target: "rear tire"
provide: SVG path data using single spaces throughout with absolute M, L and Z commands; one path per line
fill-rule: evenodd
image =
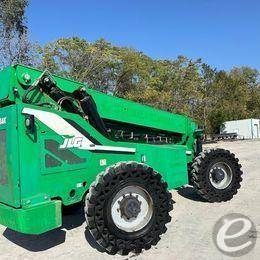
M 227 201 L 233 198 L 233 197 L 241 186 L 242 177 L 241 165 L 238 163 L 239 161 L 234 154 L 227 150 L 221 149 L 211 149 L 200 153 L 198 157 L 196 157 L 192 166 L 191 176 L 191 180 L 192 184 L 197 192 L 205 199 L 210 202 L 218 202 Z
M 173 207 L 173 202 L 171 198 L 171 194 L 167 189 L 167 183 L 163 182 L 161 176 L 151 168 L 143 164 L 132 162 L 126 163 L 122 162 L 106 169 L 106 171 L 98 175 L 96 180 L 91 186 L 88 194 L 86 197 L 86 204 L 85 211 L 87 224 L 91 233 L 99 245 L 106 249 L 109 254 L 118 254 L 126 255 L 130 252 L 140 253 L 144 249 L 150 249 L 152 245 L 156 245 L 160 239 L 160 235 L 166 232 L 166 223 L 170 222 L 171 218 L 169 214 Z

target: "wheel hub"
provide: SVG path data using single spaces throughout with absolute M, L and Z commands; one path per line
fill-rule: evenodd
M 122 217 L 126 217 L 128 220 L 132 218 L 137 218 L 138 215 L 141 211 L 141 203 L 138 199 L 138 196 L 135 197 L 130 194 L 130 195 L 125 196 L 121 202 L 119 202 L 120 206 L 120 210 L 121 214 Z
M 211 167 L 209 174 L 209 178 L 212 185 L 217 189 L 224 189 L 228 187 L 232 180 L 233 176 L 233 172 L 229 165 L 226 163 L 221 161 L 216 163 Z
M 220 182 L 224 180 L 225 176 L 225 172 L 221 169 L 215 168 L 214 170 L 213 168 L 212 176 L 213 180 L 217 182 Z
M 114 197 L 111 204 L 111 216 L 114 223 L 118 228 L 124 231 L 129 232 L 134 232 L 139 230 L 146 226 L 149 222 L 153 214 L 153 202 L 151 197 L 147 191 L 141 187 L 136 185 L 129 185 L 117 192 Z

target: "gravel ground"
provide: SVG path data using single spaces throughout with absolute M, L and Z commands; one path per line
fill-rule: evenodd
M 74 215 L 64 217 L 63 227 L 39 236 L 30 236 L 17 233 L 0 225 L 0 259 L 96 259 L 157 259 L 231 259 L 218 251 L 212 240 L 212 233 L 213 227 L 217 220 L 228 213 L 241 213 L 249 217 L 255 224 L 259 235 L 260 225 L 260 141 L 237 141 L 235 142 L 224 142 L 216 144 L 206 145 L 209 147 L 220 147 L 228 149 L 235 153 L 240 160 L 243 167 L 244 174 L 242 187 L 238 194 L 229 202 L 218 204 L 213 204 L 205 202 L 197 195 L 191 187 L 187 187 L 180 190 L 173 190 L 172 192 L 175 203 L 172 213 L 172 221 L 168 225 L 168 231 L 162 237 L 161 241 L 154 247 L 150 250 L 138 255 L 131 254 L 127 257 L 118 256 L 110 256 L 103 252 L 91 238 L 88 232 L 85 232 L 85 223 L 83 214 L 80 212 Z M 258 238 L 255 248 L 241 259 L 260 259 L 260 239 Z

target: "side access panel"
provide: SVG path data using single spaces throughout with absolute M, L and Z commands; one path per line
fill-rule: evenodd
M 137 149 L 139 152 L 141 161 L 145 161 L 146 164 L 150 166 L 162 175 L 163 179 L 168 183 L 168 189 L 172 189 L 177 188 L 186 184 L 188 184 L 188 177 L 187 162 L 186 147 L 181 145 L 175 145 L 171 146 L 163 145 L 165 146 L 155 145 L 146 145 L 140 144 Z
M 0 203 L 3 203 L 13 207 L 20 207 L 20 200 L 19 167 L 18 147 L 17 122 L 17 113 L 16 106 L 9 106 L 4 108 L 0 108 Z

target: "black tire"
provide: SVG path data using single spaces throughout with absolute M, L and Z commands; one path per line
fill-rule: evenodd
M 196 157 L 192 166 L 191 176 L 191 180 L 192 184 L 197 192 L 205 199 L 210 202 L 220 202 L 227 201 L 233 198 L 233 197 L 241 186 L 242 176 L 241 165 L 238 163 L 239 161 L 234 154 L 227 150 L 221 149 L 211 149 L 200 153 L 198 157 Z M 214 165 L 219 162 L 228 165 L 232 172 L 232 176 L 231 180 L 229 184 L 226 188 L 220 189 L 213 186 L 210 180 L 210 171 Z
M 85 211 L 87 224 L 90 231 L 97 243 L 103 247 L 110 254 L 118 254 L 126 255 L 130 252 L 139 253 L 144 249 L 146 250 L 150 249 L 152 245 L 156 245 L 160 239 L 160 235 L 166 232 L 166 224 L 172 220 L 169 213 L 173 208 L 173 203 L 171 194 L 167 189 L 167 183 L 162 180 L 161 175 L 154 171 L 151 167 L 135 162 L 122 162 L 106 169 L 105 171 L 98 175 L 96 180 L 91 186 L 89 192 L 86 197 L 86 202 Z M 148 224 L 140 230 L 132 232 L 127 232 L 118 228 L 113 221 L 111 215 L 111 203 L 117 192 L 130 185 L 137 185 L 143 188 L 149 195 L 152 199 L 153 203 L 153 212 Z

